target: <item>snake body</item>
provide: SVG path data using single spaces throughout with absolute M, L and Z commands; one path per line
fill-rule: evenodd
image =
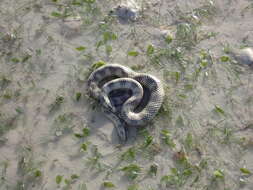
M 92 72 L 88 79 L 88 86 L 90 94 L 102 104 L 103 109 L 106 114 L 114 123 L 118 132 L 119 137 L 123 140 L 126 140 L 126 133 L 125 131 L 127 126 L 143 126 L 147 124 L 156 114 L 159 110 L 162 104 L 164 95 L 164 91 L 160 80 L 153 76 L 148 74 L 140 73 L 135 72 L 129 68 L 118 64 L 107 64 L 99 68 Z

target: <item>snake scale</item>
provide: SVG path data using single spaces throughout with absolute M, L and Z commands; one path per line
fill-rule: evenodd
M 121 140 L 125 141 L 127 138 L 127 133 L 126 131 L 128 126 L 143 126 L 153 119 L 159 110 L 162 104 L 164 96 L 164 92 L 162 84 L 160 80 L 153 76 L 149 74 L 140 73 L 136 72 L 125 66 L 118 64 L 107 64 L 100 67 L 91 73 L 88 79 L 88 89 L 91 96 L 100 101 L 100 103 L 106 115 L 114 124 L 117 130 L 118 135 Z

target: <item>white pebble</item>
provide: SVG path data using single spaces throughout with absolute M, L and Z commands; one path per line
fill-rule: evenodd
M 239 50 L 239 51 L 235 53 L 236 58 L 239 63 L 247 64 L 248 65 L 252 65 L 253 63 L 253 52 L 252 48 L 244 48 L 246 49 Z

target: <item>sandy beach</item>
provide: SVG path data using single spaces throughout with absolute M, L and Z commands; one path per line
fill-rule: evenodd
M 88 0 L 0 0 L 0 7 L 0 190 L 101 190 L 106 189 L 129 190 L 220 190 L 253 190 L 253 62 L 247 62 L 239 55 L 244 48 L 253 48 L 253 0 Z M 129 127 L 129 139 L 124 144 L 120 141 L 113 124 L 102 112 L 101 105 L 90 96 L 87 89 L 87 79 L 96 66 L 117 63 L 131 68 L 137 72 L 152 74 L 162 81 L 165 92 L 165 99 L 157 116 L 145 127 Z M 116 13 L 115 9 L 120 5 L 128 8 L 130 19 Z

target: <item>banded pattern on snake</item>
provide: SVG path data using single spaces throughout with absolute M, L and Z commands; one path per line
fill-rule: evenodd
M 88 79 L 88 86 L 90 94 L 102 104 L 103 110 L 106 114 L 108 118 L 112 120 L 117 130 L 119 136 L 121 140 L 126 140 L 127 136 L 126 131 L 126 126 L 143 126 L 153 119 L 153 118 L 159 110 L 163 102 L 164 92 L 162 84 L 160 80 L 153 76 L 148 74 L 140 73 L 135 72 L 129 68 L 118 64 L 108 64 L 98 68 L 92 72 Z

